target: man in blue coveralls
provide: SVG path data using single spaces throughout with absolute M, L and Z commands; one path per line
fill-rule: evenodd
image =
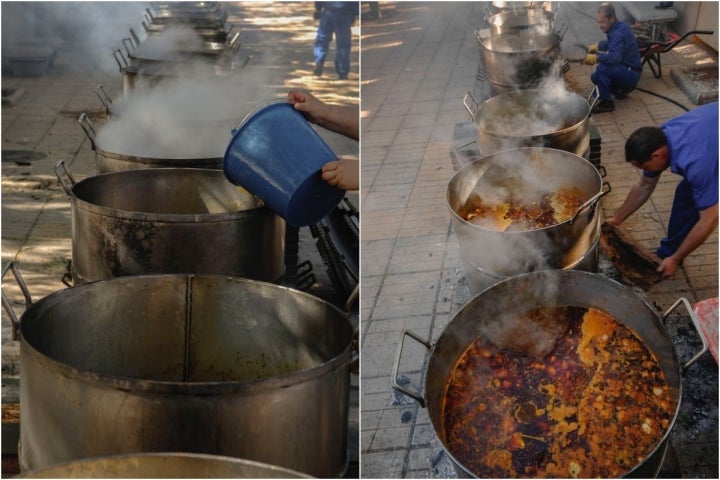
M 647 201 L 657 185 L 661 172 L 669 167 L 672 172 L 683 177 L 676 188 L 666 236 L 655 253 L 663 260 L 658 270 L 665 278 L 674 274 L 683 259 L 703 243 L 718 225 L 718 103 L 714 102 L 694 109 L 666 122 L 660 127 L 642 127 L 631 134 L 625 145 L 626 160 L 644 172 L 630 191 L 624 202 L 608 222 L 618 226 Z
M 613 94 L 617 99 L 625 98 L 630 91 L 637 85 L 641 72 L 641 60 L 637 40 L 631 28 L 625 23 L 617 20 L 614 8 L 611 4 L 602 3 L 596 14 L 596 21 L 601 31 L 607 35 L 607 39 L 588 47 L 588 53 L 582 63 L 589 65 L 598 65 L 591 77 L 592 82 L 599 87 L 599 100 L 592 113 L 599 113 L 613 111 L 615 107 L 613 99 Z
M 359 2 L 315 2 L 315 18 L 319 19 L 319 23 L 314 48 L 314 54 L 315 68 L 313 74 L 321 77 L 329 46 L 334 34 L 336 41 L 335 66 L 339 79 L 347 79 L 350 69 L 351 27 L 358 12 Z

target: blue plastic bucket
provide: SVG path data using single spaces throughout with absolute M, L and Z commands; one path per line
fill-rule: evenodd
M 227 179 L 237 185 L 241 186 L 264 201 L 266 206 L 287 220 L 289 224 L 299 227 L 310 225 L 317 222 L 329 214 L 346 194 L 344 190 L 328 184 L 321 179 L 321 169 L 326 163 L 338 159 L 335 154 L 300 112 L 296 111 L 290 103 L 278 102 L 261 107 L 250 113 L 234 132 L 233 137 L 224 155 L 223 170 Z

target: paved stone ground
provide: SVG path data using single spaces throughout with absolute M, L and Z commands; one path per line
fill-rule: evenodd
M 434 342 L 457 310 L 470 298 L 445 200 L 446 186 L 454 171 L 449 153 L 456 127 L 470 120 L 461 102 L 466 91 L 482 94 L 484 86 L 475 82 L 480 52 L 473 32 L 484 25 L 483 9 L 488 2 L 382 2 L 383 19 L 362 24 L 362 190 L 362 268 L 361 473 L 364 478 L 440 478 L 457 476 L 431 425 L 427 411 L 405 396 L 390 390 L 391 372 L 403 329 L 408 329 Z M 678 460 L 670 476 L 718 478 L 717 365 L 708 354 L 687 372 L 697 380 L 684 382 L 686 396 L 671 440 Z M 637 91 L 617 104 L 616 112 L 592 116 L 602 138 L 602 158 L 612 190 L 600 203 L 606 216 L 618 207 L 638 175 L 623 160 L 623 146 L 627 135 L 640 126 L 659 124 L 684 110 L 660 98 Z M 718 249 L 717 232 L 687 259 L 678 274 L 648 292 L 636 292 L 661 313 L 679 297 L 687 297 L 692 303 L 718 295 Z M 677 178 L 665 173 L 651 201 L 624 224 L 647 248 L 653 248 L 663 235 Z M 593 19 L 598 2 L 561 2 L 558 16 L 569 25 L 561 46 L 567 58 L 580 58 L 585 51 L 575 44 L 589 45 L 603 38 Z M 717 59 L 696 45 L 684 44 L 663 55 L 663 77 L 656 80 L 648 69 L 643 72 L 639 87 L 667 96 L 691 108 L 692 104 L 671 79 L 669 70 Z M 422 393 L 427 355 L 425 348 L 411 341 L 406 344 L 400 364 L 399 383 Z M 565 78 L 569 88 L 586 96 L 591 90 L 590 67 L 573 63 Z M 698 383 L 710 384 L 708 391 L 697 392 Z M 687 318 L 676 321 L 687 334 Z
M 24 94 L 2 108 L 2 264 L 13 261 L 17 264 L 35 301 L 67 287 L 60 281 L 71 253 L 70 203 L 52 169 L 59 160 L 65 160 L 77 182 L 95 174 L 94 152 L 77 122 L 79 114 L 86 111 L 99 131 L 107 119 L 93 90 L 100 83 L 116 100 L 122 91 L 122 78 L 112 57 L 112 48 L 119 48 L 123 37 L 127 37 L 129 26 L 140 34 L 145 4 L 129 3 L 119 6 L 110 15 L 106 2 L 87 2 L 82 5 L 86 13 L 91 10 L 103 20 L 103 34 L 84 38 L 80 35 L 60 47 L 56 64 L 47 76 L 28 78 L 10 77 L 3 72 L 2 88 L 22 90 Z M 317 23 L 313 18 L 313 2 L 233 2 L 222 4 L 229 14 L 227 24 L 242 32 L 237 64 L 251 58 L 245 69 L 239 72 L 249 88 L 262 88 L 263 93 L 252 100 L 258 103 L 284 96 L 290 88 L 306 88 L 329 103 L 359 105 L 359 26 L 354 27 L 350 77 L 346 80 L 338 80 L 333 68 L 334 42 L 329 53 L 324 76 L 312 77 L 313 63 L 312 51 Z M 17 402 L 17 390 L 19 344 L 11 339 L 10 318 L 2 311 L 2 356 L 3 402 Z M 324 299 L 343 306 L 345 299 L 338 299 L 328 278 L 308 228 L 300 230 L 300 261 L 311 260 L 317 281 L 309 290 Z M 351 397 L 351 457 L 354 463 L 348 473 L 356 475 L 358 458 L 358 377 L 353 375 Z M 6 277 L 3 286 L 19 316 L 23 310 L 22 296 L 13 280 Z M 14 161 L 5 153 L 10 150 L 30 151 L 45 155 L 43 159 Z M 112 21 L 112 16 L 133 19 L 134 23 L 124 24 Z M 76 32 L 92 31 L 87 24 L 73 25 Z M 357 194 L 348 194 L 351 201 L 358 205 Z M 3 15 L 11 10 L 3 5 Z M 353 149 L 346 142 L 342 148 Z M 108 45 L 97 45 L 109 39 Z M 82 23 L 82 16 L 73 20 Z M 355 141 L 355 155 L 359 146 Z

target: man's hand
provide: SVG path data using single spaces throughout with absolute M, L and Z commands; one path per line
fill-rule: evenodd
M 671 277 L 677 270 L 679 268 L 680 262 L 673 257 L 675 256 L 669 256 L 662 260 L 660 265 L 657 270 L 657 272 L 662 274 L 663 279 Z
M 340 158 L 336 161 L 332 161 L 325 164 L 322 169 L 321 178 L 329 184 L 347 190 L 355 191 L 359 189 L 359 163 L 356 159 Z
M 597 53 L 599 48 L 599 44 L 598 43 L 594 43 L 596 44 L 589 45 L 587 49 L 587 53 L 590 54 L 595 54 Z
M 597 64 L 597 54 L 587 54 L 584 59 L 582 63 L 586 65 L 593 65 Z

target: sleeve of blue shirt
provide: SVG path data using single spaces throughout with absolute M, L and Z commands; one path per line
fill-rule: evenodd
M 608 35 L 608 39 L 606 42 L 605 48 L 599 48 L 607 53 L 598 53 L 598 62 L 606 64 L 615 64 L 620 63 L 624 55 L 625 43 L 620 30 L 617 26 L 613 26 Z

